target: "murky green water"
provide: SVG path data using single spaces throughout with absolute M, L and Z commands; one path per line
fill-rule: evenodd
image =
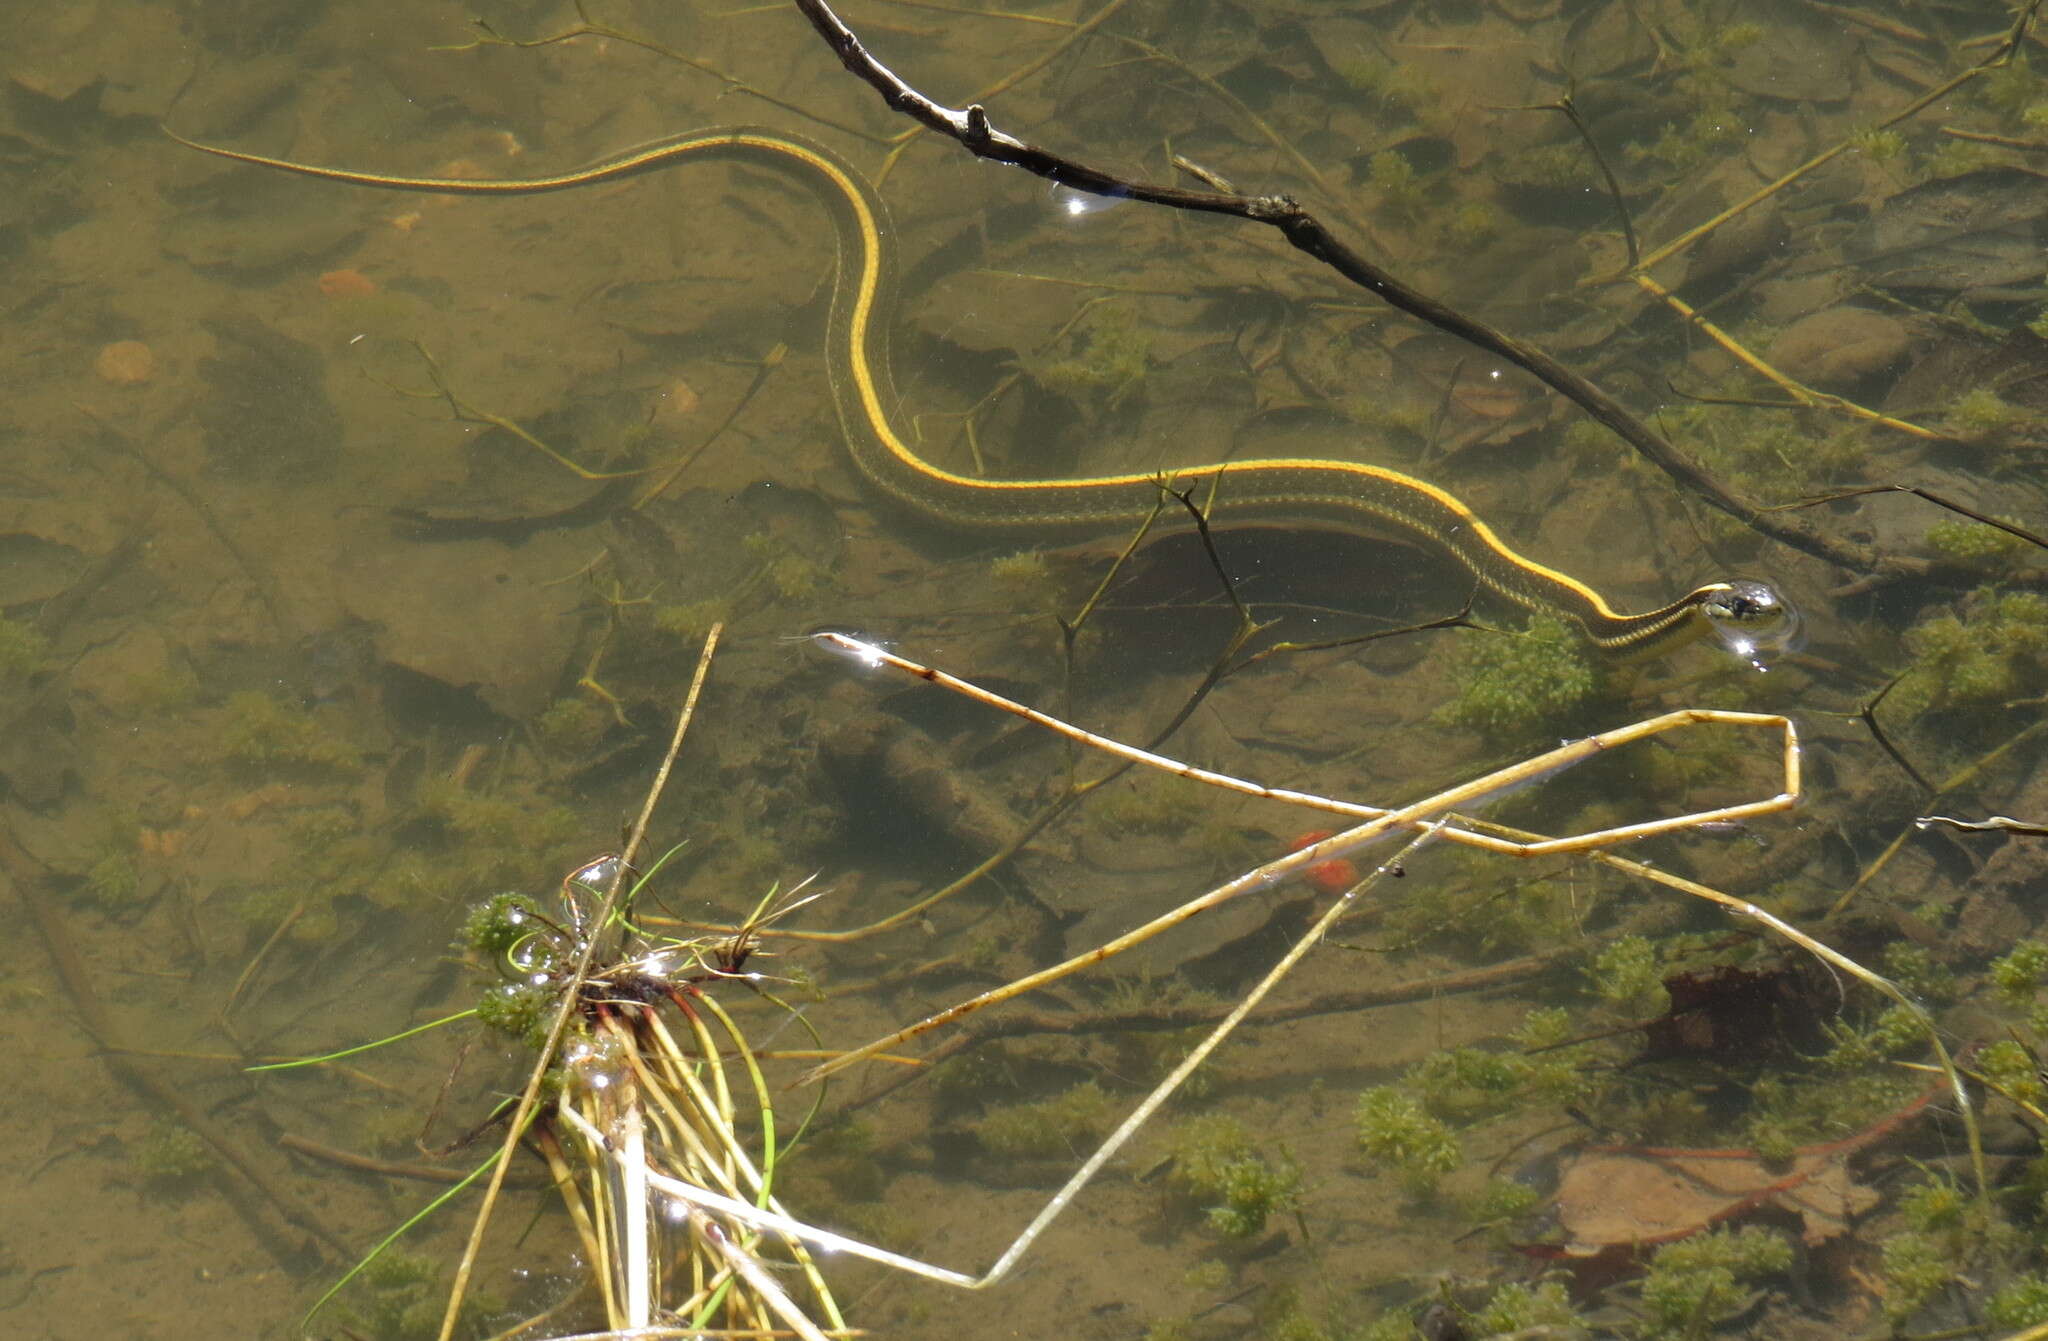
M 1980 1203 L 1953 1101 L 1926 1102 L 1928 1047 L 1879 996 L 1642 874 L 1563 855 L 1527 861 L 1438 844 L 1370 895 L 998 1288 L 971 1296 L 872 1267 L 833 1270 L 850 1322 L 884 1336 L 1275 1336 L 1692 1335 L 1857 1336 L 2037 1322 L 2042 1207 L 2031 934 L 2043 885 L 2037 836 L 1914 829 L 1920 814 L 2048 820 L 2037 725 L 2048 639 L 2039 548 L 1905 493 L 1848 498 L 1793 515 L 1849 564 L 1818 559 L 1726 518 L 1524 372 L 1382 305 L 1254 225 L 1124 203 L 1089 210 L 904 126 L 843 73 L 793 11 L 620 3 L 589 14 L 615 33 L 516 49 L 576 23 L 557 6 L 347 5 L 105 2 L 38 14 L 1 57 L 0 842 L 18 930 L 5 978 L 16 1174 L 0 1267 L 0 1329 L 25 1337 L 296 1335 L 306 1305 L 436 1189 L 338 1166 L 310 1145 L 406 1164 L 465 1133 L 520 1076 L 512 1048 L 464 1023 L 324 1071 L 247 1076 L 244 1061 L 336 1049 L 463 1009 L 482 979 L 449 945 L 471 904 L 500 889 L 546 895 L 636 812 L 709 623 L 727 631 L 651 841 L 687 845 L 661 887 L 673 915 L 717 922 L 814 873 L 824 894 L 788 925 L 846 929 L 886 917 L 975 866 L 1103 764 L 1018 721 L 814 651 L 805 633 L 843 627 L 1124 740 L 1149 743 L 1198 695 L 1163 752 L 1269 785 L 1402 804 L 1574 738 L 1686 706 L 1791 715 L 1806 743 L 1803 805 L 1625 853 L 1781 915 L 1906 985 L 2007 1092 L 1980 1096 L 1991 1197 Z M 1132 2 L 996 13 L 876 4 L 846 16 L 905 77 L 1047 145 L 1153 180 L 1179 155 L 1247 191 L 1289 192 L 1400 277 L 1590 376 L 1737 495 L 1766 505 L 1902 484 L 2042 533 L 2042 165 L 2048 89 L 2023 58 L 1885 122 L 1996 50 L 2011 16 L 1993 3 L 1801 7 L 1519 0 L 1237 6 Z M 1470 627 L 1268 655 L 1455 615 L 1470 582 L 1426 546 L 1274 526 L 1218 529 L 1220 561 L 1262 632 L 1208 685 L 1235 621 L 1212 566 L 1183 526 L 1141 548 L 1069 641 L 1061 635 L 1129 537 L 1029 549 L 931 530 L 880 505 L 841 451 L 822 352 L 833 249 L 816 203 L 779 176 L 706 164 L 545 198 L 463 199 L 342 187 L 208 158 L 163 138 L 158 121 L 209 144 L 388 173 L 498 178 L 558 171 L 682 128 L 759 123 L 824 141 L 880 181 L 903 291 L 889 329 L 904 424 L 948 467 L 1027 479 L 1288 455 L 1389 465 L 1450 490 L 1519 550 L 1637 611 L 1730 575 L 1770 582 L 1802 612 L 1804 641 L 1760 667 L 1707 643 L 1624 664 L 1480 600 Z M 784 1187 L 792 1211 L 963 1271 L 990 1264 L 1088 1148 L 1281 953 L 1328 896 L 1290 880 L 1012 1006 L 909 1045 L 950 1055 L 926 1074 L 886 1064 L 836 1080 Z M 869 938 L 768 943 L 803 1024 L 731 990 L 764 1047 L 842 1049 L 1099 942 L 1283 852 L 1329 817 L 1170 779 L 1130 776 L 1098 789 L 961 895 Z M 1662 737 L 1500 800 L 1489 818 L 1560 835 L 1768 797 L 1780 787 L 1773 737 L 1727 726 Z M 583 1275 L 554 1196 L 527 1187 L 503 1210 L 478 1280 L 496 1330 L 571 1297 Z M 408 1235 L 404 1261 L 315 1321 L 307 1335 L 416 1336 L 468 1227 L 461 1209 Z M 1754 200 L 1633 282 L 1612 196 L 1555 100 L 1568 92 L 1614 171 L 1645 255 Z M 656 501 L 619 503 L 688 462 Z M 1798 385 L 1741 370 L 1734 344 Z

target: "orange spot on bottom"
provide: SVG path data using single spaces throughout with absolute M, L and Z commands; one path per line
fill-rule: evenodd
M 149 381 L 154 376 L 155 366 L 154 356 L 149 346 L 139 341 L 125 340 L 106 345 L 99 352 L 95 360 L 95 371 L 100 378 L 115 385 L 136 385 Z
M 328 298 L 365 297 L 378 292 L 378 286 L 374 281 L 359 271 L 351 269 L 342 269 L 324 273 L 319 277 L 318 286 L 321 293 Z
M 1340 858 L 1313 864 L 1300 871 L 1301 878 L 1318 891 L 1330 894 L 1341 894 L 1359 882 L 1359 874 L 1353 862 Z M 1290 841 L 1289 852 L 1299 851 L 1334 835 L 1335 830 L 1309 830 Z

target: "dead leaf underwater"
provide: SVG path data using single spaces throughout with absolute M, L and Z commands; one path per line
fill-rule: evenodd
M 1797 1149 L 1789 1163 L 1768 1164 L 1751 1150 L 1605 1146 L 1583 1148 L 1563 1170 L 1555 1203 L 1556 1218 L 1567 1236 L 1563 1244 L 1531 1245 L 1531 1255 L 1580 1260 L 1627 1253 L 1684 1238 L 1759 1211 L 1772 1210 L 1798 1218 L 1803 1242 L 1810 1248 L 1846 1233 L 1853 1218 L 1877 1205 L 1879 1195 L 1851 1173 L 1849 1159 L 1917 1114 L 1946 1089 L 1939 1082 L 1873 1125 L 1838 1141 Z

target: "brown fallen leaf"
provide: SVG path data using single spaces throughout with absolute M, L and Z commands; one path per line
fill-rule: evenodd
M 1804 1242 L 1811 1247 L 1845 1232 L 1851 1219 L 1877 1204 L 1878 1194 L 1852 1178 L 1842 1154 L 1812 1152 L 1796 1155 L 1788 1169 L 1768 1170 L 1750 1151 L 1700 1150 L 1603 1149 L 1583 1152 L 1565 1172 L 1557 1200 L 1557 1217 L 1571 1238 L 1561 1247 L 1566 1256 L 1590 1256 L 1615 1245 L 1648 1246 L 1690 1236 L 1712 1225 L 1770 1205 L 1798 1215 Z
M 1850 1172 L 1848 1158 L 1915 1116 L 1947 1088 L 1939 1081 L 1880 1121 L 1846 1138 L 1796 1150 L 1789 1164 L 1770 1166 L 1750 1150 L 1607 1146 L 1583 1148 L 1562 1172 L 1555 1205 L 1557 1219 L 1569 1237 L 1561 1244 L 1532 1246 L 1537 1255 L 1576 1259 L 1626 1252 L 1684 1238 L 1724 1222 L 1768 1208 L 1798 1217 L 1808 1247 L 1845 1234 L 1852 1219 L 1875 1205 L 1879 1196 Z

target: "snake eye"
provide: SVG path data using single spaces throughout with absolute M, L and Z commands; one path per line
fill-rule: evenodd
M 1769 585 L 1751 580 L 1736 580 L 1701 604 L 1719 642 L 1738 655 L 1751 658 L 1760 652 L 1779 652 L 1791 650 L 1800 641 L 1801 623 L 1800 614 Z

